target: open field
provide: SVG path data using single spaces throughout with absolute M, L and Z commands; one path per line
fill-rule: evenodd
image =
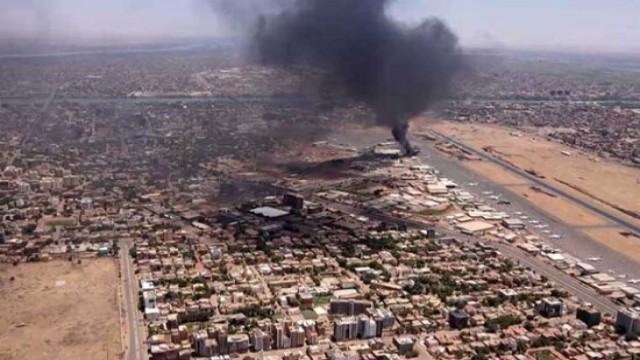
M 590 202 L 595 206 L 640 225 L 640 219 L 627 215 L 613 207 L 614 206 L 640 214 L 640 202 L 636 200 L 640 197 L 640 170 L 609 161 L 597 159 L 593 156 L 545 139 L 535 134 L 523 133 L 522 137 L 512 136 L 513 129 L 498 126 L 466 124 L 442 121 L 428 121 L 429 127 L 438 132 L 455 137 L 466 144 L 479 149 L 491 146 L 493 155 L 524 169 L 533 170 L 543 176 L 550 185 L 560 188 Z M 561 151 L 568 151 L 570 156 L 563 155 Z M 418 126 L 425 125 L 426 121 L 420 121 Z
M 64 261 L 53 261 L 45 263 L 26 263 L 15 267 L 4 264 L 0 265 L 0 298 L 4 311 L 0 311 L 0 322 L 4 325 L 0 329 L 0 360 L 25 359 L 41 360 L 68 359 L 119 359 L 121 350 L 118 316 L 118 304 L 116 299 L 117 277 L 116 265 L 113 259 L 83 259 L 81 264 Z
M 527 180 L 506 170 L 495 164 L 484 161 L 469 161 L 462 163 L 467 167 L 479 174 L 490 179 L 496 183 L 502 185 L 523 185 L 528 184 Z
M 516 186 L 506 186 L 506 188 L 517 194 L 526 198 L 531 203 L 564 223 L 575 226 L 601 226 L 607 224 L 606 220 L 595 214 L 578 206 L 563 198 L 559 197 L 553 197 L 543 192 L 534 190 L 533 186 L 525 185 L 520 185 Z M 493 177 L 489 176 L 487 177 L 493 180 Z
M 631 168 L 609 161 L 597 160 L 592 156 L 547 140 L 535 134 L 525 133 L 520 137 L 511 135 L 514 130 L 502 127 L 421 120 L 416 122 L 416 128 L 431 129 L 446 135 L 453 136 L 462 142 L 479 150 L 490 145 L 494 156 L 523 169 L 531 170 L 545 178 L 540 180 L 591 204 L 596 207 L 632 223 L 639 224 L 639 220 L 618 210 L 614 206 L 635 212 L 639 211 L 640 203 L 636 200 L 640 193 L 640 169 Z M 511 173 L 492 163 L 480 161 L 464 161 L 460 164 L 496 184 L 503 186 L 511 192 L 552 217 L 576 230 L 582 235 L 612 250 L 617 254 L 635 262 L 640 261 L 640 252 L 637 245 L 640 239 L 621 235 L 622 229 L 617 227 L 600 215 L 568 200 L 550 195 L 540 189 L 536 190 L 533 183 L 521 176 Z M 561 151 L 570 151 L 570 156 L 563 155 Z M 587 255 L 594 256 L 586 250 Z M 616 256 L 606 255 L 612 259 Z
M 582 231 L 591 238 L 602 243 L 621 254 L 622 254 L 636 261 L 640 262 L 640 252 L 637 250 L 640 239 L 630 236 L 625 236 L 621 234 L 625 231 L 623 229 L 615 227 L 610 227 L 606 228 L 586 229 Z

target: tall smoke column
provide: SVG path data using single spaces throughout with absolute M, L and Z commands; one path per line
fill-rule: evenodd
M 299 0 L 293 6 L 277 15 L 265 15 L 260 18 L 255 37 L 259 58 L 265 64 L 283 66 L 310 65 L 322 68 L 341 82 L 354 99 L 367 103 L 376 112 L 378 124 L 390 127 L 394 137 L 404 149 L 406 154 L 415 153 L 407 138 L 409 119 L 423 112 L 436 100 L 446 94 L 453 77 L 461 66 L 462 57 L 455 35 L 438 19 L 428 19 L 415 27 L 407 27 L 392 20 L 385 13 L 389 0 Z

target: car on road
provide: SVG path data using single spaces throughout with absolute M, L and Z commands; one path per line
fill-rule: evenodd
M 473 187 L 473 186 L 477 186 L 479 184 L 474 182 L 470 182 L 468 183 L 467 184 L 467 185 Z
M 633 284 L 640 283 L 640 279 L 631 279 L 627 281 L 628 283 Z
M 552 232 L 548 229 L 545 229 L 541 231 L 546 234 L 550 234 Z
M 530 220 L 529 223 L 536 225 L 540 223 L 540 221 L 536 220 Z
M 522 215 L 521 214 L 520 219 L 525 220 L 529 219 L 530 218 L 526 215 Z
M 511 201 L 503 199 L 502 199 L 497 202 L 498 205 L 511 205 Z
M 562 236 L 557 234 L 553 234 L 548 237 L 551 239 L 555 239 L 553 240 L 561 239 L 562 237 Z
M 588 260 L 586 261 L 590 261 L 594 262 L 602 260 L 602 257 L 590 257 L 586 259 Z
M 493 191 L 483 191 L 482 194 L 485 195 L 489 195 L 493 194 Z

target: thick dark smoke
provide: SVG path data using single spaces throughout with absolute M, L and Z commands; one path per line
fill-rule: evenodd
M 260 16 L 255 32 L 256 47 L 260 61 L 266 64 L 280 66 L 312 65 L 324 69 L 334 78 L 338 79 L 354 99 L 365 102 L 375 111 L 378 123 L 390 127 L 394 137 L 409 155 L 415 153 L 407 138 L 409 119 L 423 112 L 431 104 L 446 93 L 453 77 L 461 66 L 461 55 L 456 36 L 438 19 L 428 19 L 416 27 L 407 27 L 392 20 L 384 13 L 390 0 L 299 0 L 278 14 L 264 14 Z

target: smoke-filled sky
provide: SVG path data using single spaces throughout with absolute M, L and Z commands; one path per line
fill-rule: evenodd
M 395 17 L 407 21 L 416 21 L 428 16 L 439 16 L 458 34 L 462 45 L 543 49 L 640 52 L 640 1 L 635 0 L 398 0 L 390 10 Z M 228 35 L 227 31 L 203 4 L 205 0 L 0 0 L 0 38 L 15 37 L 42 37 L 54 40 L 71 37 L 77 39 L 134 39 L 147 38 L 162 39 L 197 36 Z

